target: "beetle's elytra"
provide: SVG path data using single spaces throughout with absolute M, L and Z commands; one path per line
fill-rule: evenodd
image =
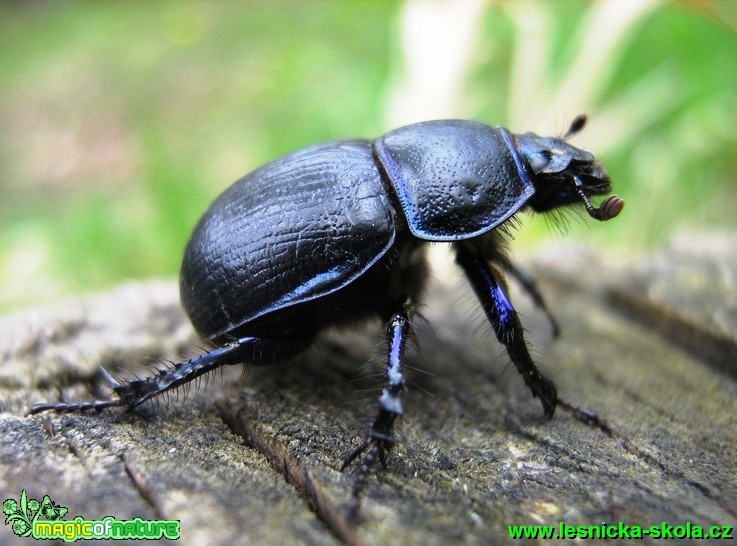
M 521 210 L 545 211 L 582 204 L 592 218 L 604 221 L 619 215 L 624 201 L 612 195 L 596 209 L 589 197 L 610 193 L 610 179 L 593 155 L 570 145 L 566 139 L 584 127 L 585 117 L 579 116 L 563 138 L 543 138 L 532 133 L 514 134 L 503 128 L 462 120 L 431 121 L 400 128 L 373 141 L 357 140 L 326 143 L 295 151 L 243 177 L 224 192 L 203 216 L 189 240 L 181 269 L 180 286 L 182 304 L 199 334 L 218 348 L 143 379 L 121 382 L 106 374 L 118 398 L 77 404 L 39 404 L 30 412 L 98 409 L 116 406 L 131 409 L 151 398 L 221 366 L 236 364 L 266 364 L 283 360 L 308 348 L 318 333 L 329 326 L 343 325 L 374 316 L 384 321 L 388 343 L 386 383 L 377 405 L 377 414 L 362 444 L 347 458 L 344 466 L 368 449 L 354 492 L 356 502 L 366 480 L 367 467 L 394 445 L 394 419 L 404 414 L 401 397 L 405 384 L 402 369 L 404 346 L 410 330 L 411 303 L 420 299 L 427 270 L 422 251 L 427 241 L 449 242 L 454 248 L 457 262 L 469 280 L 496 335 L 534 396 L 540 399 L 546 416 L 552 417 L 558 400 L 554 383 L 539 372 L 528 351 L 520 321 L 506 293 L 500 269 L 516 278 L 544 311 L 548 312 L 533 281 L 520 272 L 503 253 L 501 226 Z

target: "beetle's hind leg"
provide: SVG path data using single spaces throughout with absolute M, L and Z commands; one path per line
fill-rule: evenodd
M 550 418 L 554 413 L 557 401 L 557 392 L 554 383 L 538 370 L 528 351 L 524 336 L 524 332 L 518 316 L 505 290 L 498 273 L 492 269 L 477 249 L 468 244 L 457 243 L 456 248 L 456 259 L 469 280 L 498 339 L 505 347 L 509 356 L 534 396 L 540 399 L 545 415 Z
M 394 435 L 394 421 L 404 413 L 401 396 L 405 388 L 405 379 L 402 372 L 405 345 L 410 333 L 410 323 L 406 305 L 402 310 L 394 314 L 387 323 L 386 332 L 388 343 L 388 355 L 385 386 L 377 404 L 378 411 L 365 439 L 360 446 L 351 452 L 344 461 L 341 468 L 343 470 L 362 454 L 367 451 L 360 467 L 354 484 L 349 514 L 353 517 L 357 516 L 360 506 L 360 499 L 369 477 L 374 470 L 377 460 L 385 466 L 386 452 L 392 448 L 396 442 Z
M 245 364 L 268 364 L 279 361 L 299 353 L 310 345 L 311 340 L 300 340 L 264 339 L 253 337 L 244 337 L 230 342 L 210 351 L 170 367 L 159 370 L 157 374 L 144 378 L 120 382 L 103 369 L 103 374 L 117 396 L 117 399 L 78 403 L 50 403 L 36 404 L 30 409 L 29 415 L 51 410 L 58 412 L 100 410 L 111 407 L 123 407 L 129 411 L 146 401 L 169 390 L 174 389 L 224 365 Z

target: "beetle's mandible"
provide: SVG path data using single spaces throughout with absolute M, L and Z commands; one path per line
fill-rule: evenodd
M 534 396 L 540 398 L 545 416 L 552 417 L 558 400 L 554 383 L 538 370 L 529 353 L 520 322 L 504 287 L 501 270 L 515 277 L 556 326 L 533 281 L 514 266 L 503 251 L 503 227 L 516 213 L 528 209 L 539 213 L 580 204 L 596 220 L 609 220 L 621 212 L 624 202 L 612 194 L 597 209 L 589 197 L 610 193 L 610 178 L 592 154 L 569 145 L 567 138 L 582 129 L 586 118 L 580 115 L 563 138 L 541 137 L 533 133 L 513 134 L 505 128 L 460 120 L 431 121 L 399 128 L 374 141 L 354 140 L 320 144 L 291 153 L 243 177 L 223 193 L 205 213 L 189 239 L 180 272 L 181 301 L 199 335 L 215 343 L 216 349 L 144 378 L 122 382 L 105 373 L 117 398 L 74 404 L 38 404 L 30 412 L 102 409 L 119 405 L 129 410 L 153 397 L 184 384 L 223 365 L 275 363 L 307 349 L 321 330 L 377 316 L 385 323 L 388 346 L 385 386 L 377 404 L 377 413 L 361 445 L 347 457 L 344 467 L 365 451 L 365 461 L 353 491 L 356 504 L 366 481 L 367 468 L 395 444 L 394 421 L 404 413 L 401 397 L 406 385 L 402 370 L 405 343 L 410 333 L 411 303 L 420 300 L 427 270 L 422 251 L 427 241 L 448 242 L 454 247 L 456 260 L 473 287 L 492 328 Z

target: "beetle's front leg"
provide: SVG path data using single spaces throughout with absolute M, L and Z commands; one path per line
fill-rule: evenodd
M 499 261 L 500 265 L 516 279 L 531 298 L 535 304 L 547 317 L 552 329 L 552 337 L 557 338 L 560 333 L 560 328 L 556 319 L 548 308 L 542 295 L 534 279 L 515 265 L 505 257 L 504 259 Z
M 549 418 L 553 416 L 557 401 L 556 387 L 552 381 L 539 372 L 529 353 L 519 318 L 498 276 L 479 252 L 467 243 L 456 243 L 456 260 L 468 278 L 498 339 L 505 347 L 512 361 L 535 397 L 539 397 L 545 414 Z
M 479 252 L 484 259 L 493 264 L 499 265 L 503 269 L 514 277 L 525 291 L 530 297 L 538 308 L 540 308 L 547 317 L 551 325 L 553 338 L 557 338 L 560 332 L 560 328 L 555 318 L 548 308 L 535 280 L 530 276 L 511 262 L 504 250 L 503 240 L 493 232 L 484 237 L 481 243 L 478 247 Z
M 401 395 L 405 387 L 405 379 L 402 373 L 402 363 L 406 341 L 410 333 L 410 325 L 407 309 L 403 309 L 392 316 L 386 327 L 386 334 L 388 342 L 388 353 L 385 385 L 377 404 L 378 412 L 362 444 L 347 456 L 341 468 L 343 470 L 362 453 L 368 449 L 367 453 L 363 460 L 353 487 L 351 506 L 349 511 L 354 517 L 357 513 L 360 505 L 360 499 L 368 478 L 376 464 L 377 459 L 385 465 L 385 453 L 394 446 L 395 441 L 393 425 L 396 418 L 403 416 L 403 409 Z

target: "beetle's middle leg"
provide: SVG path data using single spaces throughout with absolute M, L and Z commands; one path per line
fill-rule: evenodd
M 343 470 L 360 455 L 368 449 L 360 468 L 353 489 L 350 513 L 357 515 L 361 495 L 377 459 L 384 465 L 386 452 L 392 448 L 396 442 L 394 435 L 394 423 L 397 417 L 401 417 L 404 413 L 401 396 L 405 388 L 405 380 L 402 370 L 405 346 L 410 333 L 410 323 L 406 304 L 403 309 L 392 316 L 386 325 L 386 335 L 388 343 L 388 353 L 385 385 L 377 405 L 378 411 L 363 443 L 347 456 L 341 468 Z
M 535 397 L 539 397 L 546 417 L 553 417 L 557 401 L 557 392 L 554 383 L 538 370 L 529 353 L 524 337 L 523 329 L 518 316 L 505 290 L 498 273 L 491 268 L 486 260 L 477 249 L 468 244 L 456 243 L 456 259 L 469 280 L 498 339 L 505 347 L 512 361 Z

